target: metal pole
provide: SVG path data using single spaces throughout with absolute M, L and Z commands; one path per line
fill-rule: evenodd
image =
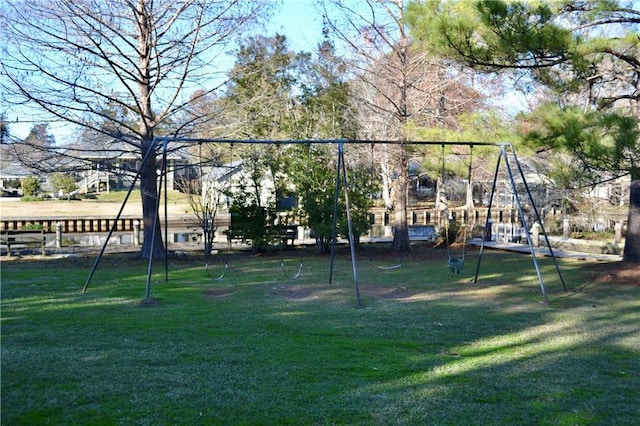
M 349 144 L 361 144 L 408 145 L 436 145 L 459 146 L 501 146 L 503 143 L 477 141 L 458 141 L 454 142 L 446 141 L 428 141 L 384 140 L 346 139 L 275 139 L 271 140 L 249 139 L 211 138 L 165 137 L 156 137 L 155 139 L 159 141 L 179 142 L 188 143 L 218 143 L 241 144 L 274 144 L 278 145 L 293 144 L 337 144 L 341 142 Z
M 528 231 L 528 227 L 517 190 L 513 175 L 508 159 L 505 146 L 501 148 L 504 153 L 505 163 L 509 178 L 522 222 L 526 231 L 527 241 L 529 245 L 534 265 L 546 306 L 549 304 L 541 273 L 530 234 Z
M 501 159 L 503 155 L 502 149 L 499 154 L 498 159 L 496 165 L 492 187 L 489 201 L 489 205 L 487 211 L 487 219 L 486 217 L 484 232 L 481 241 L 480 251 L 477 263 L 474 281 L 472 282 L 477 283 L 482 256 L 484 249 L 484 244 L 487 227 L 491 225 L 491 208 L 493 201 L 494 196 L 497 183 L 497 179 L 500 165 Z
M 150 155 L 155 149 L 155 140 L 154 140 L 142 160 L 141 164 L 125 197 L 112 226 L 98 256 L 95 261 L 91 269 L 88 277 L 83 287 L 82 292 L 86 292 L 89 284 L 105 251 L 107 244 L 116 228 L 117 224 L 131 193 L 132 192 L 144 166 Z
M 146 288 L 145 295 L 145 299 L 150 298 L 151 281 L 153 262 L 154 257 L 155 237 L 156 233 L 155 231 L 158 226 L 159 215 L 160 197 L 163 181 L 164 173 L 161 172 L 159 178 L 157 194 L 156 201 L 156 206 L 153 224 L 153 231 L 151 234 L 151 242 L 150 247 L 151 247 L 148 265 Z M 166 151 L 165 151 L 162 158 L 162 164 L 161 171 L 166 167 Z
M 348 226 L 350 250 L 351 254 L 355 294 L 357 307 L 362 307 L 361 303 L 359 289 L 356 258 L 355 247 L 355 239 L 354 237 L 348 192 L 348 185 L 346 165 L 344 158 L 344 153 L 342 147 L 339 154 L 342 158 L 341 160 L 343 171 L 343 188 L 345 199 L 345 204 Z
M 163 144 L 163 156 L 162 160 L 163 168 L 162 168 L 164 176 L 164 227 L 165 257 L 165 282 L 167 282 L 169 278 L 168 273 L 168 247 L 169 243 L 168 234 L 168 215 L 167 184 L 168 179 L 167 176 L 167 148 L 168 142 L 166 139 Z
M 338 145 L 338 152 L 336 172 L 336 181 L 334 197 L 334 203 L 333 222 L 331 242 L 330 269 L 329 284 L 332 284 L 333 270 L 334 266 L 335 250 L 336 230 L 337 226 L 338 204 L 339 194 L 341 165 L 342 157 L 341 153 L 343 149 L 343 145 L 341 141 Z
M 556 271 L 559 277 L 564 291 L 567 292 L 567 288 L 562 274 L 560 270 L 559 265 L 546 231 L 544 227 L 543 222 L 534 201 L 528 185 L 525 178 L 524 173 L 514 149 L 513 146 L 510 146 L 512 152 L 518 169 L 523 182 L 530 201 L 531 205 L 536 216 L 537 223 L 539 223 L 546 243 L 555 266 Z

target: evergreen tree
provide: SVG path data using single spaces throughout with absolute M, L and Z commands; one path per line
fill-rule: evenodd
M 413 33 L 430 49 L 483 71 L 497 73 L 516 73 L 521 81 L 543 92 L 545 99 L 532 114 L 522 114 L 522 130 L 525 137 L 544 148 L 559 149 L 575 155 L 577 172 L 587 169 L 594 177 L 599 172 L 630 175 L 631 179 L 628 223 L 623 260 L 640 264 L 640 145 L 639 132 L 640 110 L 637 82 L 640 78 L 640 53 L 638 35 L 640 28 L 640 11 L 633 2 L 628 6 L 622 1 L 597 0 L 589 1 L 538 2 L 483 0 L 482 1 L 414 2 L 409 5 L 409 20 Z

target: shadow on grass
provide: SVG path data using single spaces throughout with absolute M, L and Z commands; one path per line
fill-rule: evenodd
M 364 309 L 355 309 L 350 258 L 340 250 L 335 266 L 334 284 L 328 284 L 328 257 L 304 251 L 257 256 L 239 255 L 229 258 L 229 269 L 221 281 L 210 279 L 199 256 L 171 259 L 170 281 L 165 282 L 162 267 L 153 271 L 153 293 L 158 304 L 149 310 L 140 307 L 146 279 L 146 263 L 119 256 L 107 256 L 87 294 L 80 291 L 93 258 L 6 262 L 2 268 L 2 392 L 3 424 L 55 423 L 59 424 L 124 423 L 186 424 L 197 423 L 251 424 L 463 424 L 632 424 L 640 414 L 636 401 L 640 380 L 640 287 L 599 283 L 583 273 L 584 262 L 562 261 L 561 267 L 572 292 L 565 293 L 549 279 L 550 307 L 544 306 L 529 256 L 498 252 L 486 254 L 479 283 L 470 284 L 475 267 L 451 275 L 441 252 L 422 251 L 404 259 L 402 269 L 381 272 L 365 261 L 358 262 Z M 304 270 L 296 281 L 283 274 L 280 265 L 297 265 L 303 258 Z M 554 276 L 553 265 L 541 261 L 544 275 Z M 469 264 L 475 266 L 473 252 Z

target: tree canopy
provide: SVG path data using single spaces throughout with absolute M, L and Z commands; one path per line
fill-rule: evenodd
M 193 99 L 190 95 L 219 71 L 220 57 L 250 25 L 263 17 L 268 4 L 262 1 L 218 0 L 202 2 L 163 0 L 120 0 L 105 2 L 98 0 L 4 1 L 0 18 L 0 34 L 6 46 L 0 59 L 1 84 L 7 100 L 16 105 L 27 105 L 60 119 L 108 136 L 118 143 L 125 143 L 141 158 L 152 148 L 154 136 L 162 134 L 184 135 L 201 116 L 179 125 L 175 118 L 188 108 Z M 157 191 L 156 155 L 150 155 L 139 173 L 144 223 L 144 242 L 140 254 L 144 257 L 163 257 L 164 252 L 156 209 Z M 198 94 L 205 97 L 223 83 L 223 79 L 217 84 L 210 84 Z
M 638 125 L 640 115 L 638 82 L 640 78 L 640 11 L 631 3 L 605 0 L 554 2 L 538 2 L 483 0 L 474 2 L 458 1 L 445 1 L 414 2 L 409 5 L 409 21 L 415 36 L 440 54 L 486 72 L 515 74 L 528 86 L 523 88 L 530 93 L 535 90 L 546 102 L 538 102 L 534 111 L 520 116 L 522 134 L 528 141 L 546 149 L 560 149 L 570 152 L 578 159 L 579 169 L 585 169 L 595 176 L 599 172 L 629 175 L 631 179 L 630 204 L 624 260 L 640 264 L 640 147 Z

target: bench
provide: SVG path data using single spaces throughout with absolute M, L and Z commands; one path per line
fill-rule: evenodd
M 0 244 L 7 247 L 7 255 L 11 257 L 12 247 L 21 246 L 33 246 L 40 247 L 42 255 L 45 255 L 46 238 L 45 229 L 40 230 L 12 230 L 2 231 L 0 235 Z
M 281 233 L 281 238 L 284 246 L 293 246 L 294 242 L 297 237 L 298 233 L 298 225 L 287 225 L 282 228 Z
M 408 227 L 408 233 L 410 241 L 417 240 L 436 241 L 438 235 L 436 227 L 433 225 L 412 225 Z
M 227 241 L 230 243 L 234 240 L 239 240 L 241 241 L 245 239 L 245 235 L 244 230 L 240 229 L 234 229 L 230 228 L 224 231 L 224 233 L 227 237 Z
M 280 228 L 280 234 L 279 236 L 284 246 L 293 246 L 294 242 L 297 237 L 298 231 L 298 225 L 287 225 Z M 230 228 L 224 232 L 230 245 L 231 241 L 242 241 L 246 240 L 246 235 L 243 229 Z

